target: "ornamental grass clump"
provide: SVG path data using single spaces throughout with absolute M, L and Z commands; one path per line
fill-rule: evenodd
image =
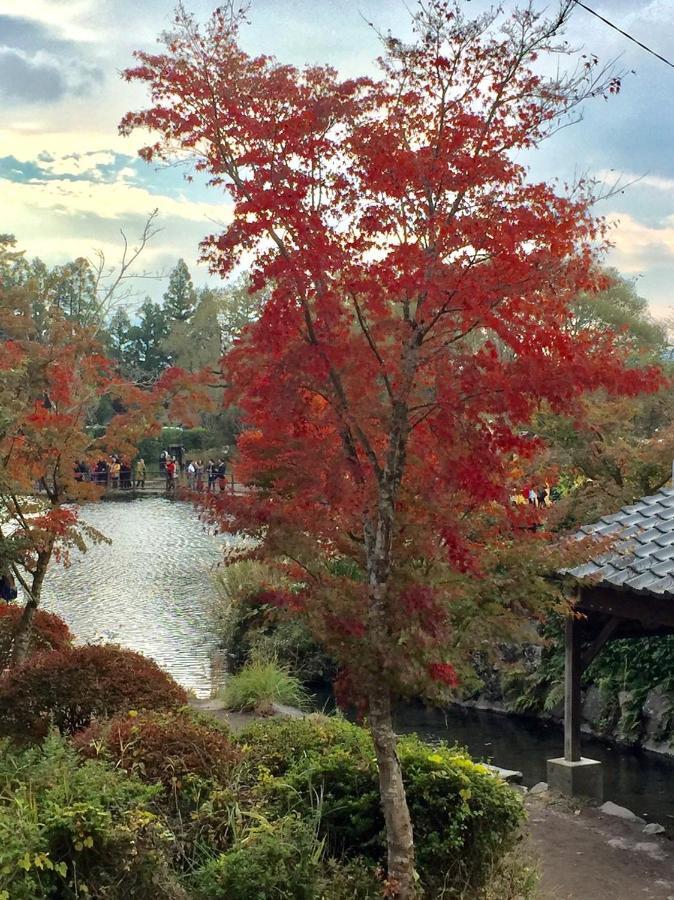
M 228 679 L 222 691 L 222 699 L 228 709 L 255 712 L 260 715 L 270 715 L 274 710 L 274 705 L 279 704 L 303 709 L 308 705 L 309 697 L 299 680 L 293 676 L 290 672 L 273 661 L 258 659 L 250 662 L 239 672 Z

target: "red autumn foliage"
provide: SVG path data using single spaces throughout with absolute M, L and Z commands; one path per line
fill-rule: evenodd
M 246 601 L 249 605 L 260 606 L 268 606 L 293 610 L 297 610 L 301 608 L 301 597 L 290 592 L 277 589 L 270 589 L 256 592 L 247 597 Z
M 299 70 L 265 56 L 251 58 L 238 43 L 238 24 L 219 9 L 204 29 L 182 11 L 162 53 L 137 53 L 138 65 L 124 76 L 148 85 L 150 108 L 126 115 L 121 131 L 148 128 L 159 137 L 140 152 L 147 161 L 186 156 L 234 201 L 231 224 L 202 242 L 203 258 L 224 277 L 245 256 L 253 260 L 253 287 L 269 287 L 269 299 L 225 360 L 230 392 L 248 427 L 238 443 L 237 474 L 255 489 L 244 497 L 209 497 L 211 520 L 258 539 L 256 553 L 303 571 L 303 616 L 346 672 L 343 680 L 365 697 L 381 774 L 392 883 L 401 897 L 414 896 L 412 836 L 391 726 L 391 699 L 406 692 L 445 697 L 476 648 L 509 634 L 540 612 L 542 594 L 535 579 L 553 561 L 549 543 L 536 532 L 544 513 L 511 505 L 516 463 L 533 467 L 542 443 L 530 428 L 533 415 L 543 406 L 560 413 L 576 413 L 585 391 L 633 395 L 660 385 L 658 369 L 627 367 L 623 339 L 606 330 L 575 327 L 573 303 L 580 292 L 594 292 L 602 282 L 594 264 L 606 241 L 606 225 L 592 215 L 592 185 L 582 181 L 566 193 L 553 183 L 535 182 L 519 159 L 552 133 L 585 97 L 614 93 L 616 84 L 591 64 L 550 79 L 536 60 L 568 52 L 558 38 L 574 4 L 565 0 L 558 17 L 548 23 L 528 6 L 496 27 L 500 11 L 468 22 L 459 3 L 431 0 L 417 9 L 413 43 L 385 39 L 380 76 L 344 80 L 327 65 Z M 365 634 L 346 638 L 344 623 L 363 622 Z M 541 555 L 540 565 L 526 567 L 533 554 Z M 439 608 L 431 613 L 429 587 Z
M 162 783 L 166 798 L 172 806 L 177 800 L 181 810 L 188 804 L 193 787 L 197 792 L 208 786 L 226 785 L 241 753 L 232 743 L 227 734 L 210 725 L 199 722 L 191 712 L 181 711 L 156 711 L 142 712 L 135 716 L 124 714 L 117 715 L 109 721 L 95 721 L 85 730 L 75 735 L 74 744 L 80 753 L 89 758 L 96 758 L 102 754 L 115 765 L 149 783 Z
M 187 703 L 187 692 L 151 660 L 139 654 L 111 645 L 86 645 L 37 654 L 22 664 L 7 671 L 0 678 L 0 734 L 12 736 L 19 740 L 41 740 L 52 726 L 64 734 L 72 734 L 87 727 L 93 718 L 104 718 L 129 710 L 177 708 Z
M 450 687 L 456 687 L 459 682 L 457 672 L 451 664 L 443 663 L 434 663 L 429 666 L 429 674 L 432 680 L 440 682 Z
M 59 616 L 39 609 L 35 614 L 29 649 L 30 654 L 43 650 L 63 650 L 71 645 L 73 637 L 67 625 Z M 0 603 L 0 670 L 4 669 L 9 661 L 13 639 L 23 611 L 21 607 L 15 604 Z

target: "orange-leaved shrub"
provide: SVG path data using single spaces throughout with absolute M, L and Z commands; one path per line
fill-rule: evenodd
M 30 654 L 43 650 L 61 650 L 71 645 L 73 637 L 66 623 L 58 615 L 39 609 L 35 612 L 29 648 Z M 23 612 L 23 606 L 0 602 L 0 671 L 8 664 L 10 657 L 14 636 Z
M 127 710 L 178 708 L 187 702 L 187 693 L 153 661 L 137 653 L 112 645 L 86 645 L 36 654 L 24 663 L 9 670 L 0 679 L 0 734 L 22 740 L 41 740 L 53 726 L 64 734 L 73 734 L 89 725 L 93 718 L 106 718 Z
M 89 758 L 104 758 L 147 783 L 161 783 L 170 808 L 183 812 L 189 809 L 196 809 L 200 802 L 215 789 L 228 785 L 234 769 L 242 758 L 242 751 L 232 743 L 227 731 L 213 723 L 205 724 L 190 710 L 181 709 L 176 711 L 167 710 L 121 713 L 107 722 L 96 720 L 85 730 L 76 735 L 73 743 L 80 753 Z

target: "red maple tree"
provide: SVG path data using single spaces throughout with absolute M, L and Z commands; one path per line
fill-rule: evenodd
M 380 76 L 345 80 L 325 65 L 298 70 L 266 56 L 252 58 L 238 45 L 239 18 L 219 10 L 203 29 L 181 9 L 161 54 L 140 53 L 125 78 L 147 83 L 152 105 L 123 119 L 124 134 L 143 126 L 159 137 L 139 152 L 148 160 L 187 157 L 233 200 L 233 219 L 224 231 L 203 241 L 203 257 L 225 277 L 242 258 L 252 259 L 253 284 L 271 288 L 267 304 L 225 360 L 233 395 L 249 426 L 238 443 L 238 475 L 257 489 L 244 497 L 220 502 L 212 515 L 259 539 L 257 551 L 291 571 L 300 589 L 274 601 L 305 617 L 344 669 L 340 682 L 364 701 L 377 757 L 388 842 L 389 890 L 404 899 L 415 895 L 413 836 L 392 726 L 392 701 L 405 693 L 442 699 L 469 670 L 470 654 L 539 609 L 537 571 L 524 545 L 549 546 L 531 526 L 533 510 L 511 505 L 514 466 L 535 457 L 540 442 L 526 428 L 541 402 L 558 411 L 572 410 L 583 392 L 601 387 L 615 393 L 634 393 L 658 383 L 653 370 L 627 371 L 612 334 L 572 329 L 570 304 L 579 292 L 597 289 L 594 260 L 605 239 L 604 226 L 592 216 L 592 186 L 581 182 L 565 194 L 554 185 L 532 181 L 518 156 L 538 145 L 589 96 L 617 92 L 620 82 L 589 59 L 569 74 L 546 77 L 536 60 L 567 52 L 559 36 L 574 4 L 566 0 L 554 20 L 545 20 L 529 6 L 502 20 L 498 12 L 467 21 L 456 3 L 428 0 L 417 7 L 411 44 L 386 36 Z

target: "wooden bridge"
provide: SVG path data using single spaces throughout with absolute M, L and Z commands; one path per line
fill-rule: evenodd
M 190 490 L 187 480 L 183 477 L 177 478 L 172 488 L 167 488 L 167 478 L 158 476 L 146 478 L 142 487 L 135 487 L 132 480 L 128 486 L 114 486 L 110 483 L 107 484 L 101 499 L 106 500 L 117 500 L 132 499 L 142 497 L 178 497 L 183 492 Z M 220 490 L 219 481 L 210 493 L 217 493 L 240 494 L 247 493 L 250 489 L 245 485 L 236 481 L 234 472 L 225 479 L 226 483 L 225 491 Z M 201 493 L 208 493 L 207 482 L 205 481 Z

